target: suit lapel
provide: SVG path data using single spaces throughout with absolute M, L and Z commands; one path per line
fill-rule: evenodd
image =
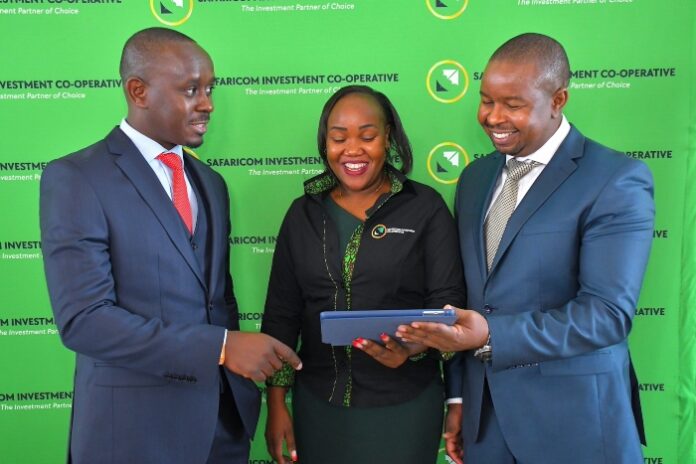
M 578 167 L 574 159 L 582 156 L 585 138 L 572 126 L 571 131 L 558 149 L 549 163 L 534 183 L 523 199 L 514 211 L 507 224 L 499 245 L 497 253 L 491 268 L 491 275 L 503 255 L 523 226 L 534 212 L 538 210 L 549 197 L 572 173 Z
M 204 202 L 208 211 L 208 228 L 211 239 L 209 245 L 211 254 L 210 263 L 210 273 L 209 292 L 212 296 L 215 292 L 214 284 L 218 282 L 220 267 L 215 264 L 226 261 L 223 255 L 226 249 L 228 237 L 221 232 L 227 230 L 227 225 L 222 222 L 227 216 L 222 210 L 225 206 L 219 197 L 212 192 L 212 186 L 216 184 L 211 171 L 202 168 L 202 164 L 189 155 L 185 153 L 186 163 L 187 167 L 196 180 L 198 190 L 201 196 L 199 200 Z
M 486 213 L 498 179 L 505 163 L 505 156 L 497 152 L 486 157 L 485 166 L 479 176 L 480 187 L 474 190 L 482 193 L 476 198 L 476 202 L 473 210 L 478 213 L 477 227 L 475 232 L 474 239 L 477 246 L 477 259 L 482 281 L 485 281 L 488 273 L 486 261 L 485 241 L 484 226 Z
M 107 136 L 106 140 L 110 151 L 115 155 L 115 163 L 122 171 L 135 188 L 157 218 L 177 250 L 181 253 L 190 268 L 201 284 L 205 287 L 204 279 L 191 247 L 190 242 L 181 220 L 172 202 L 164 191 L 158 179 L 143 157 L 130 140 L 120 129 L 116 128 Z

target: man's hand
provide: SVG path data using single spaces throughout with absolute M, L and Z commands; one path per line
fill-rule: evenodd
M 426 346 L 413 344 L 402 344 L 383 333 L 380 338 L 384 344 L 384 346 L 372 341 L 361 338 L 355 339 L 352 346 L 365 352 L 380 363 L 388 367 L 393 368 L 401 366 L 409 357 L 427 350 Z
M 286 345 L 272 337 L 266 334 L 235 331 L 228 331 L 227 340 L 225 346 L 225 359 L 224 366 L 231 371 L 242 376 L 257 382 L 264 381 L 282 367 L 283 362 L 287 362 L 297 370 L 301 369 L 302 365 L 301 361 L 295 352 Z
M 445 420 L 445 431 L 443 435 L 445 442 L 445 448 L 448 456 L 457 464 L 463 464 L 463 447 L 461 434 L 462 412 L 462 404 L 449 404 L 447 414 Z
M 445 352 L 450 351 L 464 351 L 479 348 L 485 344 L 489 335 L 488 324 L 485 318 L 477 312 L 472 310 L 464 310 L 446 304 L 445 309 L 454 309 L 458 318 L 453 326 L 449 326 L 441 323 L 427 322 L 414 322 L 409 325 L 400 325 L 397 330 L 396 336 L 404 341 L 422 344 Z

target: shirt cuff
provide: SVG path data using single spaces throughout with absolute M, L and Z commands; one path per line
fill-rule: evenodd
M 454 397 L 456 398 L 449 398 L 446 400 L 446 404 L 462 404 L 463 402 L 463 398 L 459 397 Z
M 225 353 L 226 343 L 228 331 L 226 330 L 225 329 L 224 336 L 221 351 L 219 358 L 219 365 L 223 365 L 225 361 Z

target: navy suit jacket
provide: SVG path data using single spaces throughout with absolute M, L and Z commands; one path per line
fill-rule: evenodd
M 40 214 L 45 270 L 51 302 L 63 344 L 77 353 L 70 444 L 70 455 L 73 463 L 204 463 L 208 456 L 216 428 L 222 376 L 227 377 L 248 436 L 253 436 L 260 406 L 258 390 L 254 384 L 217 366 L 225 328 L 238 329 L 237 307 L 228 266 L 230 225 L 227 187 L 220 176 L 199 161 L 185 154 L 187 169 L 196 180 L 203 201 L 209 212 L 209 270 L 203 270 L 195 257 L 187 231 L 157 177 L 131 140 L 117 127 L 105 139 L 85 149 L 49 163 L 42 176 Z
M 479 427 L 484 377 L 487 381 L 498 420 L 509 449 L 523 462 L 576 464 L 609 464 L 642 462 L 639 440 L 639 412 L 634 412 L 631 400 L 632 369 L 626 340 L 630 330 L 652 240 L 654 213 L 652 174 L 644 164 L 587 139 L 574 127 L 509 219 L 490 272 L 486 268 L 483 222 L 498 178 L 505 163 L 505 156 L 496 152 L 469 165 L 459 179 L 456 201 L 456 213 L 468 295 L 468 307 L 487 316 L 493 350 L 492 362 L 483 364 L 469 352 L 459 353 L 447 367 L 448 397 L 463 397 L 463 436 L 466 443 L 476 441 Z

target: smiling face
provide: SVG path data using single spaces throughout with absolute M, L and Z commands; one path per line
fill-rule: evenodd
M 562 119 L 562 111 L 568 97 L 566 88 L 553 89 L 551 83 L 543 79 L 536 64 L 501 60 L 494 60 L 489 63 L 484 73 L 480 92 L 481 98 L 478 111 L 478 120 L 498 151 L 504 154 L 520 157 L 529 155 L 539 149 L 557 131 Z
M 327 120 L 326 152 L 328 165 L 344 189 L 354 192 L 368 191 L 380 182 L 388 150 L 389 128 L 386 124 L 385 117 L 381 107 L 373 97 L 359 93 L 351 93 L 340 99 L 332 109 Z
M 138 130 L 169 150 L 176 145 L 196 147 L 202 144 L 213 107 L 212 100 L 212 91 L 214 83 L 214 73 L 212 61 L 205 51 L 193 42 L 179 41 L 172 41 L 162 44 L 157 53 L 153 53 L 143 76 L 130 78 L 127 84 L 130 102 L 128 121 Z

